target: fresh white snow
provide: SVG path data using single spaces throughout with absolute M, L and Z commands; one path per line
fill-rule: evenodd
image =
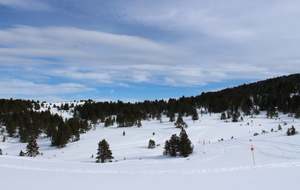
M 165 141 L 169 139 L 172 134 L 181 132 L 165 117 L 163 117 L 163 124 L 156 120 L 142 122 L 142 127 L 121 128 L 113 127 L 105 127 L 100 123 L 96 129 L 81 135 L 80 141 L 67 144 L 65 148 L 59 149 L 50 146 L 50 139 L 41 137 L 37 140 L 39 151 L 44 154 L 33 158 L 19 156 L 20 150 L 26 151 L 26 143 L 19 143 L 18 139 L 8 138 L 6 142 L 0 142 L 0 147 L 3 153 L 0 157 L 0 171 L 1 189 L 41 189 L 45 190 L 64 189 L 80 190 L 85 189 L 120 189 L 125 190 L 140 189 L 144 190 L 193 189 L 232 189 L 253 190 L 266 189 L 279 190 L 286 189 L 290 190 L 299 189 L 298 181 L 300 174 L 300 135 L 288 136 L 285 133 L 288 127 L 294 126 L 299 132 L 300 128 L 300 121 L 294 118 L 279 113 L 280 119 L 267 119 L 264 112 L 254 118 L 244 117 L 244 121 L 235 123 L 220 121 L 220 114 L 215 114 L 199 116 L 199 120 L 194 122 L 188 117 L 183 118 L 188 125 L 187 133 L 194 146 L 194 153 L 187 158 L 179 157 L 171 157 L 162 155 Z M 94 163 L 99 141 L 105 138 L 110 145 L 114 158 L 113 163 Z M 156 144 L 161 144 L 154 149 L 147 148 L 150 139 L 155 140 Z M 250 147 L 254 147 L 255 166 Z M 282 131 L 276 131 L 279 123 L 282 127 Z M 269 132 L 265 134 L 261 134 L 262 129 Z M 67 113 L 59 113 L 68 118 Z M 276 132 L 270 132 L 272 127 Z M 252 136 L 256 132 L 260 135 Z M 124 137 L 122 132 L 127 131 Z

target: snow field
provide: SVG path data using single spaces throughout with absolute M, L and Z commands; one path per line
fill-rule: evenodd
M 80 141 L 67 144 L 66 148 L 60 149 L 50 147 L 50 139 L 40 137 L 37 142 L 43 155 L 33 158 L 17 156 L 21 150 L 26 151 L 26 143 L 19 143 L 17 139 L 8 138 L 7 143 L 0 142 L 0 147 L 4 155 L 0 156 L 0 179 L 4 181 L 4 189 L 15 189 L 19 188 L 28 189 L 60 189 L 64 188 L 71 189 L 94 188 L 125 189 L 179 189 L 183 188 L 200 189 L 271 189 L 275 190 L 284 189 L 297 189 L 297 182 L 300 171 L 300 135 L 286 136 L 286 129 L 292 125 L 299 131 L 300 127 L 299 120 L 280 114 L 280 119 L 267 119 L 263 112 L 255 118 L 244 117 L 244 121 L 236 123 L 220 121 L 220 114 L 204 115 L 194 122 L 190 118 L 184 117 L 184 121 L 188 124 L 187 133 L 194 146 L 194 153 L 187 158 L 163 156 L 162 154 L 165 141 L 169 139 L 172 134 L 181 132 L 163 116 L 163 124 L 156 120 L 142 122 L 142 127 L 121 128 L 115 127 L 104 127 L 102 123 L 93 130 L 81 135 Z M 113 163 L 95 163 L 95 156 L 97 152 L 98 142 L 105 138 L 110 145 L 114 158 Z M 147 148 L 150 139 L 155 140 L 156 144 L 161 144 L 154 149 Z M 282 126 L 282 131 L 270 132 L 271 128 L 277 130 L 278 124 Z M 251 145 L 254 149 L 255 166 L 252 158 Z M 269 132 L 265 134 L 260 134 L 263 129 Z M 252 136 L 256 132 L 260 135 Z M 283 125 L 284 120 L 288 125 Z M 126 136 L 122 135 L 125 130 Z M 17 181 L 17 184 L 10 181 Z

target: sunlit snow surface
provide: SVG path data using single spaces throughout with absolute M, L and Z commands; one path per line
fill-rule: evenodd
M 79 190 L 91 188 L 96 189 L 140 189 L 144 190 L 171 189 L 233 189 L 248 190 L 268 189 L 277 190 L 286 189 L 290 190 L 299 189 L 300 163 L 300 135 L 286 136 L 286 130 L 293 125 L 299 132 L 300 128 L 300 120 L 280 114 L 280 119 L 267 119 L 263 111 L 257 118 L 244 117 L 244 122 L 235 123 L 220 121 L 220 114 L 215 114 L 199 116 L 199 120 L 194 122 L 188 117 L 182 118 L 189 126 L 186 130 L 194 146 L 194 153 L 187 158 L 162 156 L 164 144 L 174 133 L 179 134 L 180 130 L 175 128 L 168 118 L 163 118 L 163 124 L 156 120 L 142 122 L 142 127 L 121 128 L 113 127 L 105 127 L 101 123 L 93 130 L 81 135 L 81 141 L 70 143 L 64 149 L 58 149 L 50 146 L 50 139 L 41 137 L 37 141 L 43 154 L 33 158 L 19 156 L 20 149 L 25 151 L 27 143 L 19 143 L 18 139 L 8 138 L 6 142 L 0 142 L 0 147 L 3 153 L 0 157 L 0 171 L 1 189 L 46 189 L 66 189 Z M 98 142 L 105 138 L 109 144 L 115 158 L 112 163 L 95 163 L 95 156 L 97 152 Z M 155 140 L 156 144 L 161 144 L 154 149 L 147 148 L 150 139 Z M 278 123 L 282 126 L 282 131 L 277 131 Z M 269 132 L 265 134 L 260 134 L 263 129 Z M 59 113 L 63 116 L 67 117 L 67 113 Z M 253 154 L 250 149 L 252 145 L 254 149 Z M 276 132 L 270 132 L 272 127 Z M 252 136 L 256 132 L 260 135 Z M 124 137 L 122 132 L 127 131 Z

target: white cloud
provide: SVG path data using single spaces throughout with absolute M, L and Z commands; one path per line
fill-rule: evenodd
M 265 60 L 272 59 L 273 61 L 283 56 L 295 56 L 299 52 L 300 32 L 300 25 L 297 21 L 300 16 L 300 1 L 294 0 L 288 1 L 262 1 L 258 0 L 250 1 L 228 1 L 218 0 L 214 1 L 198 0 L 188 0 L 184 1 L 178 0 L 167 0 L 165 1 L 157 1 L 150 3 L 145 3 L 141 1 L 133 1 L 135 6 L 131 6 L 124 4 L 119 5 L 127 7 L 119 10 L 123 13 L 123 18 L 130 22 L 139 22 L 151 27 L 158 27 L 167 31 L 175 31 L 183 33 L 186 35 L 182 44 L 185 45 L 188 41 L 192 41 L 188 45 L 192 48 L 202 51 L 209 47 L 216 51 L 223 46 L 226 51 L 220 52 L 223 54 L 217 56 L 228 56 L 228 49 L 239 53 L 242 49 L 250 57 L 255 56 L 259 58 L 264 57 Z M 209 56 L 216 56 L 213 52 L 209 52 Z
M 33 11 L 48 11 L 52 10 L 51 6 L 42 2 L 35 0 L 0 0 L 0 5 L 2 5 L 7 6 L 12 8 L 28 10 Z
M 126 82 L 132 82 L 136 83 L 145 82 L 158 82 L 156 75 L 164 75 L 169 68 L 178 65 L 189 53 L 180 48 L 138 37 L 112 34 L 75 28 L 52 27 L 46 28 L 40 28 L 24 26 L 19 26 L 16 28 L 0 30 L 0 43 L 3 47 L 0 48 L 0 60 L 3 60 L 2 65 L 9 65 L 19 69 L 30 73 L 39 74 L 50 77 L 59 77 L 86 83 L 88 80 L 92 83 L 109 84 L 131 87 Z
M 75 28 L 52 27 L 46 28 L 41 28 L 22 26 L 19 27 L 5 30 L 0 30 L 0 43 L 5 47 L 0 49 L 0 54 L 4 55 L 36 57 L 62 57 L 65 59 L 75 59 L 79 62 L 84 62 L 85 65 L 88 59 L 88 63 L 107 64 L 107 60 L 110 61 L 115 60 L 114 65 L 118 60 L 118 64 L 122 64 L 123 60 L 130 62 L 131 61 L 150 62 L 174 62 L 178 57 L 187 55 L 185 51 L 176 47 L 133 36 L 118 35 Z
M 0 81 L 1 91 L 1 95 L 5 95 L 3 96 L 9 95 L 11 96 L 16 95 L 20 96 L 21 95 L 30 95 L 34 97 L 38 96 L 47 95 L 47 96 L 52 95 L 75 93 L 86 91 L 91 91 L 96 90 L 80 84 L 72 83 L 65 83 L 54 85 L 38 84 L 28 81 L 21 80 L 15 79 L 11 79 L 13 80 L 2 80 Z

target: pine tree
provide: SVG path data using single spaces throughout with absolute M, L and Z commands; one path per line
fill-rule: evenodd
M 170 144 L 169 140 L 166 140 L 165 144 L 164 149 L 163 155 L 170 155 Z
M 183 120 L 182 116 L 180 115 L 182 114 L 179 114 L 175 123 L 173 124 L 177 127 L 175 128 L 187 128 L 188 126 Z
M 193 153 L 193 146 L 185 130 L 182 127 L 179 137 L 179 147 L 178 145 L 179 149 L 179 154 L 184 157 L 188 157 L 189 155 Z
M 98 143 L 98 147 L 97 151 L 98 149 L 96 160 L 97 163 L 102 162 L 100 163 L 104 163 L 108 161 L 111 162 L 111 159 L 115 158 L 112 156 L 112 152 L 109 148 L 109 145 L 105 139 L 104 139 Z
M 180 140 L 178 136 L 176 135 L 178 134 L 173 134 L 170 139 L 166 141 L 164 149 L 164 153 L 163 153 L 164 155 L 177 156 L 177 155 L 179 148 L 179 144 Z
M 39 147 L 35 139 L 33 138 L 31 138 L 28 143 L 27 148 L 26 146 L 27 150 L 26 155 L 28 155 L 30 157 L 34 157 L 39 154 L 40 154 L 38 150 L 39 148 Z
M 142 126 L 141 119 L 138 119 L 137 123 L 137 127 L 141 127 Z
M 111 118 L 106 118 L 104 124 L 105 128 L 106 127 L 110 126 L 110 122 L 111 124 L 110 119 Z
M 192 118 L 193 122 L 194 122 L 199 119 L 198 112 L 197 114 L 197 109 L 195 109 L 197 108 L 193 109 L 192 114 Z
M 238 122 L 238 119 L 240 115 L 241 114 L 237 111 L 238 112 L 234 112 L 232 115 L 232 122 Z
M 222 120 L 226 120 L 226 115 L 223 111 L 220 118 Z
M 180 155 L 186 157 L 190 155 L 193 151 L 193 146 L 187 135 L 186 131 L 182 128 L 180 134 L 179 138 L 177 135 L 178 134 L 173 134 L 169 140 L 166 140 L 163 154 L 166 155 L 175 156 Z
M 175 113 L 173 111 L 169 111 L 169 120 L 170 122 L 174 122 L 175 120 Z
M 275 115 L 275 117 L 278 116 L 278 113 L 276 113 L 276 109 L 274 105 L 272 104 L 274 103 L 270 103 L 269 108 L 268 106 L 267 113 L 266 114 L 267 118 L 271 118 L 272 119 Z
M 4 134 L 2 141 L 3 142 L 7 141 L 6 140 L 6 136 Z
M 51 146 L 55 146 L 59 148 L 61 148 L 65 147 L 67 143 L 68 143 L 71 136 L 71 132 L 70 125 L 67 123 L 61 122 L 57 128 L 57 129 L 54 130 L 53 133 L 51 141 Z

